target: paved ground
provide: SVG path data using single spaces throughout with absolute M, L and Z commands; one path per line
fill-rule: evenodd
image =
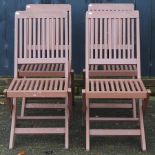
M 22 150 L 26 152 L 26 155 L 154 155 L 155 153 L 155 98 L 152 97 L 150 101 L 149 107 L 145 116 L 145 121 L 146 135 L 148 151 L 144 153 L 141 152 L 140 147 L 140 143 L 139 138 L 133 137 L 124 137 L 120 138 L 108 137 L 101 137 L 91 138 L 91 151 L 86 153 L 85 148 L 85 129 L 81 127 L 81 100 L 77 98 L 74 108 L 74 117 L 71 129 L 70 130 L 70 149 L 65 151 L 64 146 L 64 137 L 62 136 L 16 136 L 15 148 L 13 150 L 9 150 L 8 147 L 10 128 L 10 119 L 9 112 L 6 105 L 0 105 L 0 155 L 16 155 Z M 33 126 L 40 125 L 39 121 L 38 123 L 32 122 L 28 123 L 18 122 L 17 125 L 19 126 L 23 125 L 28 125 Z M 46 121 L 45 125 L 51 125 L 52 123 Z M 116 123 L 112 125 L 118 126 L 118 124 Z M 124 126 L 128 127 L 127 125 Z M 56 123 L 58 122 L 53 122 Z

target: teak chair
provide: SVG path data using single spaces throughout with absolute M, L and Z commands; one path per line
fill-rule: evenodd
M 96 64 L 91 65 L 93 64 L 89 65 L 89 71 L 90 69 L 89 76 L 92 77 L 103 77 L 101 76 L 108 77 L 128 77 L 137 78 L 137 66 L 133 64 L 98 64 L 100 65 Z M 88 11 L 95 12 L 101 12 L 99 13 L 106 12 L 122 12 L 135 11 L 134 8 L 134 4 L 130 3 L 96 3 L 92 3 L 88 5 Z M 136 109 L 136 104 L 134 99 L 133 101 L 133 117 L 135 117 Z M 115 31 L 117 31 L 115 37 L 117 38 L 115 39 L 119 40 L 118 35 L 119 37 L 118 30 L 118 21 L 116 21 L 117 23 L 117 30 L 115 28 Z M 83 69 L 83 80 L 85 80 L 85 69 Z M 85 107 L 83 107 L 83 112 L 85 112 Z M 84 120 L 82 120 L 82 124 L 84 125 Z M 113 37 L 112 39 L 112 43 L 114 41 Z M 119 44 L 118 41 L 117 42 L 117 44 Z M 115 25 L 113 24 L 112 24 L 113 26 Z M 113 27 L 112 30 L 114 29 Z
M 74 71 L 72 68 L 72 44 L 71 39 L 72 41 L 71 34 L 71 5 L 69 4 L 28 4 L 26 7 L 26 11 L 31 12 L 47 12 L 51 13 L 54 11 L 67 12 L 68 16 L 68 23 L 69 27 L 68 36 L 68 41 L 69 51 L 68 55 L 69 65 L 69 84 L 72 90 L 71 104 L 72 103 L 74 103 L 74 82 Z M 64 77 L 65 73 L 65 68 L 63 64 L 57 63 L 50 63 L 48 64 L 23 64 L 18 66 L 18 76 L 21 77 L 34 77 L 38 76 L 47 77 L 51 76 L 54 77 Z M 21 112 L 21 116 L 25 116 L 24 115 L 26 108 L 25 103 L 26 105 L 26 99 L 23 99 L 22 106 L 23 108 Z M 70 105 L 70 111 L 72 111 L 72 105 Z M 54 29 L 53 31 L 55 31 Z M 55 27 L 54 28 L 55 30 Z
M 69 107 L 71 95 L 71 89 L 68 84 L 69 80 L 69 68 L 68 55 L 69 51 L 68 40 L 68 16 L 66 12 L 53 12 L 52 14 L 40 12 L 25 12 L 20 11 L 15 13 L 15 33 L 14 74 L 14 78 L 9 87 L 6 93 L 8 99 L 12 99 L 12 118 L 10 138 L 9 149 L 13 148 L 14 145 L 15 135 L 22 134 L 65 134 L 65 148 L 69 148 Z M 39 98 L 45 99 L 48 98 L 54 99 L 61 98 L 65 103 L 45 104 L 36 104 L 30 103 L 26 104 L 26 108 L 43 108 L 60 109 L 64 109 L 65 113 L 64 116 L 21 116 L 16 116 L 17 104 L 17 99 L 24 98 L 36 99 Z M 64 78 L 56 78 L 52 77 L 44 78 L 46 77 L 38 78 L 34 77 L 18 78 L 18 65 L 29 64 L 42 64 L 44 66 L 53 63 L 51 64 L 57 63 L 64 65 L 65 74 Z M 64 127 L 46 128 L 48 127 L 40 128 L 22 128 L 16 127 L 16 122 L 18 119 L 23 120 L 64 120 L 65 124 Z M 55 26 L 55 31 L 53 30 Z
M 144 152 L 146 149 L 146 145 L 144 127 L 143 114 L 142 107 L 144 99 L 148 99 L 148 92 L 145 87 L 141 79 L 140 56 L 140 41 L 139 18 L 139 11 L 130 11 L 128 12 L 86 12 L 86 56 L 85 65 L 86 69 L 85 84 L 85 88 L 86 89 L 82 90 L 83 94 L 84 102 L 86 109 L 86 150 L 90 150 L 90 136 L 140 136 L 141 140 L 141 147 Z M 107 79 L 90 77 L 90 72 L 89 65 L 100 65 L 117 65 L 115 64 L 123 65 L 136 65 L 137 71 L 137 79 L 121 78 L 122 79 L 114 78 L 109 78 Z M 120 102 L 123 100 L 135 100 L 138 107 L 135 113 L 135 116 L 127 117 L 94 117 L 90 115 L 90 110 L 101 108 L 107 108 L 114 109 L 119 108 L 121 109 L 132 108 L 132 103 L 115 103 L 113 102 L 118 100 Z M 139 129 L 95 129 L 91 128 L 91 123 L 101 121 L 106 122 L 117 121 L 135 122 L 139 123 Z M 95 99 L 103 99 L 102 103 L 93 103 L 92 100 Z M 106 103 L 103 102 L 108 99 L 113 103 Z M 119 40 L 116 39 L 116 33 L 120 34 L 118 36 Z

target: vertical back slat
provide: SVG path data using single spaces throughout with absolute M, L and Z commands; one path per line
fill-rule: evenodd
M 19 29 L 20 36 L 19 34 L 19 42 L 20 40 L 19 45 L 19 57 L 22 58 L 23 56 L 22 52 L 22 48 L 23 44 L 22 45 L 23 41 L 22 43 L 23 39 L 22 37 L 23 37 L 22 33 L 23 35 L 22 30 L 23 27 L 22 18 L 20 18 L 19 23 L 20 24 L 19 27 L 20 31 Z
M 95 58 L 98 58 L 98 33 L 99 35 L 98 28 L 98 18 L 96 18 L 95 20 L 94 18 L 95 26 L 95 33 L 94 37 L 95 35 L 94 41 L 95 39 L 94 43 L 95 41 L 95 48 L 94 46 L 95 50 L 95 55 L 94 53 Z
M 90 50 L 91 54 L 91 58 L 93 58 L 93 50 L 94 46 L 93 48 L 94 42 L 94 19 L 90 19 L 91 25 L 91 37 L 90 35 L 91 39 L 91 52 Z
M 33 19 L 29 18 L 29 31 L 28 29 L 29 33 L 29 48 L 28 57 L 31 58 L 31 51 L 32 47 L 31 49 L 32 39 L 32 21 L 31 20 Z
M 125 56 L 125 45 L 126 47 L 125 42 L 126 35 L 125 28 L 125 18 L 123 18 L 123 50 L 122 57 L 124 60 Z
M 56 59 L 58 57 L 59 53 L 58 54 L 59 50 L 58 52 L 59 39 L 59 21 L 57 17 L 56 19 Z
M 114 43 L 113 48 L 114 48 L 113 51 L 113 57 L 115 60 L 116 56 L 116 51 L 117 39 L 118 29 L 118 25 L 117 21 L 119 20 L 114 19 L 113 24 L 114 25 L 113 28 L 114 29 L 113 36 L 113 45 Z
M 52 45 L 51 54 L 52 59 L 54 56 L 54 45 L 55 47 L 54 40 L 54 33 L 55 35 L 54 28 L 54 19 L 52 17 L 51 22 L 51 36 L 52 34 L 51 41 L 51 47 Z
M 36 18 L 33 18 L 33 58 L 36 58 Z
M 108 51 L 109 49 L 108 56 L 110 60 L 112 57 L 112 20 L 110 17 L 108 20 Z
M 61 42 L 60 40 L 61 50 L 60 48 L 61 52 L 61 58 L 63 55 L 63 36 L 64 38 L 63 29 L 63 18 L 61 18 L 60 21 L 60 36 L 61 40 L 60 38 Z
M 27 20 L 28 19 L 24 18 L 24 58 L 27 58 Z
M 42 34 L 42 58 L 45 58 L 45 18 L 42 18 L 42 32 L 41 30 Z
M 134 58 L 134 19 L 131 19 L 131 36 L 132 34 L 131 39 L 131 58 Z
M 105 44 L 104 53 L 104 57 L 106 60 L 107 56 L 107 43 L 108 39 L 107 38 L 107 18 L 105 18 L 104 21 L 104 46 Z
M 65 57 L 68 58 L 68 53 L 69 55 L 68 50 L 68 22 L 66 18 L 64 18 L 65 22 Z M 66 59 L 65 70 L 65 77 L 68 78 L 68 62 L 67 64 L 68 60 L 69 59 Z M 67 85 L 68 85 L 68 83 L 64 83 Z M 68 81 L 67 80 L 67 82 L 68 82 Z
M 38 39 L 37 37 L 38 41 L 37 42 L 38 50 L 37 48 L 38 54 L 38 58 L 40 58 L 40 54 L 41 46 L 40 48 L 41 42 L 40 40 L 41 36 L 40 38 L 41 33 L 41 29 L 40 25 L 41 21 L 39 17 L 38 19 L 38 26 L 37 35 Z
M 47 18 L 46 27 L 46 44 L 47 54 L 47 58 L 49 58 L 49 51 L 50 53 L 49 48 L 50 48 L 49 45 L 50 47 L 49 43 L 50 35 L 49 25 L 50 27 L 49 22 L 49 18 Z
M 99 18 L 100 23 L 99 21 L 100 25 L 100 59 L 102 59 L 102 53 L 103 39 L 103 25 L 102 18 Z
M 122 38 L 122 30 L 121 32 L 122 28 L 122 19 L 119 18 L 118 20 L 119 24 L 119 26 L 118 30 L 119 28 L 118 33 L 119 37 L 118 38 L 118 58 L 121 58 L 121 52 Z
M 128 53 L 127 51 L 128 55 L 127 57 L 130 59 L 131 59 L 130 44 L 130 18 L 128 18 L 127 21 L 127 45 L 128 45 L 127 49 Z

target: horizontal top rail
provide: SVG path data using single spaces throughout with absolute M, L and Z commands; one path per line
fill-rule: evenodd
M 118 4 L 104 3 L 105 4 L 101 3 L 92 3 L 88 5 L 88 11 L 133 11 L 134 9 L 134 4 L 130 3 L 124 3 Z

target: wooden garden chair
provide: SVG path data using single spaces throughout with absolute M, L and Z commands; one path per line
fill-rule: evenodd
M 141 147 L 144 152 L 146 150 L 146 146 L 144 126 L 143 113 L 142 109 L 143 101 L 148 98 L 149 92 L 145 87 L 141 79 L 140 56 L 140 41 L 139 18 L 139 11 L 131 11 L 127 12 L 86 12 L 86 57 L 85 64 L 86 70 L 85 85 L 85 89 L 81 92 L 83 92 L 84 103 L 86 107 L 86 150 L 90 150 L 90 136 L 140 136 L 141 140 Z M 90 77 L 90 72 L 89 66 L 92 65 L 100 65 L 136 65 L 137 70 L 137 74 L 136 79 L 128 78 L 96 78 Z M 90 115 L 90 110 L 101 108 L 108 108 L 112 109 L 119 108 L 121 109 L 132 108 L 132 102 L 126 103 L 113 103 L 118 100 L 120 102 L 124 102 L 121 100 L 135 100 L 138 107 L 135 113 L 135 116 L 123 117 L 94 117 Z M 116 121 L 135 122 L 139 123 L 139 127 L 136 129 L 95 129 L 90 127 L 92 122 L 101 122 L 106 122 Z M 92 99 L 101 99 L 104 101 L 105 99 L 112 100 L 112 103 L 92 103 Z M 119 39 L 117 42 L 116 36 L 117 32 L 119 35 Z M 119 30 L 119 32 L 116 31 Z
M 65 148 L 69 148 L 69 104 L 71 96 L 71 89 L 68 84 L 69 80 L 69 66 L 68 55 L 69 51 L 68 40 L 68 14 L 65 12 L 53 12 L 52 14 L 40 12 L 25 12 L 20 11 L 15 13 L 15 33 L 14 74 L 14 78 L 11 83 L 6 93 L 8 99 L 12 99 L 12 118 L 10 138 L 9 149 L 13 148 L 15 139 L 15 135 L 22 134 L 61 134 L 65 135 Z M 58 98 L 63 99 L 64 103 L 46 104 L 36 104 L 30 103 L 26 104 L 27 108 L 39 108 L 44 109 L 48 108 L 55 109 L 64 109 L 65 113 L 64 116 L 17 116 L 16 112 L 17 108 L 17 100 L 20 98 L 40 99 L 41 98 L 46 100 L 47 98 L 56 99 Z M 63 64 L 65 71 L 65 76 L 62 78 L 46 77 L 34 77 L 18 78 L 18 65 L 29 64 L 42 64 L 45 68 L 52 63 L 52 64 L 56 63 Z M 40 128 L 20 128 L 16 126 L 16 122 L 18 119 L 23 120 L 64 120 L 65 124 L 64 127 L 46 128 L 48 127 Z M 54 30 L 54 25 L 58 25 L 55 28 L 55 33 Z
M 89 71 L 90 69 L 89 76 L 92 77 L 128 77 L 137 78 L 137 69 L 136 65 L 132 64 L 98 64 L 89 65 Z M 106 12 L 122 12 L 135 11 L 134 8 L 134 4 L 130 3 L 92 3 L 88 5 L 88 11 L 95 12 L 101 12 L 99 13 Z M 133 117 L 135 117 L 136 105 L 135 100 L 133 100 Z M 83 80 L 85 80 L 85 69 L 83 69 Z M 118 35 L 119 37 L 118 30 L 115 31 L 117 31 L 115 38 L 116 36 L 117 40 L 119 40 Z M 85 107 L 83 107 L 83 112 L 85 112 Z M 81 123 L 84 125 L 84 122 Z M 119 44 L 118 41 L 117 44 Z M 116 22 L 118 22 L 117 20 Z M 83 119 L 82 121 L 84 121 Z M 113 43 L 113 40 L 112 41 Z
M 72 89 L 72 97 L 70 103 L 74 103 L 74 82 L 74 71 L 72 68 L 72 54 L 71 31 L 71 5 L 69 4 L 28 4 L 26 7 L 26 11 L 31 12 L 48 12 L 53 13 L 51 12 L 56 11 L 67 12 L 68 16 L 68 23 L 69 27 L 68 36 L 68 41 L 69 51 L 68 55 L 69 65 L 69 82 L 70 86 Z M 34 77 L 38 76 L 47 77 L 51 76 L 54 77 L 64 77 L 65 75 L 65 69 L 64 64 L 56 63 L 49 63 L 47 64 L 22 64 L 18 66 L 18 76 L 21 77 Z M 23 108 L 21 112 L 21 116 L 25 116 L 24 115 L 26 108 L 25 103 L 26 105 L 26 100 L 27 99 L 23 98 L 22 106 Z M 70 105 L 70 110 L 72 113 L 72 105 Z M 54 29 L 53 31 L 55 31 Z M 55 27 L 54 28 L 55 30 Z

